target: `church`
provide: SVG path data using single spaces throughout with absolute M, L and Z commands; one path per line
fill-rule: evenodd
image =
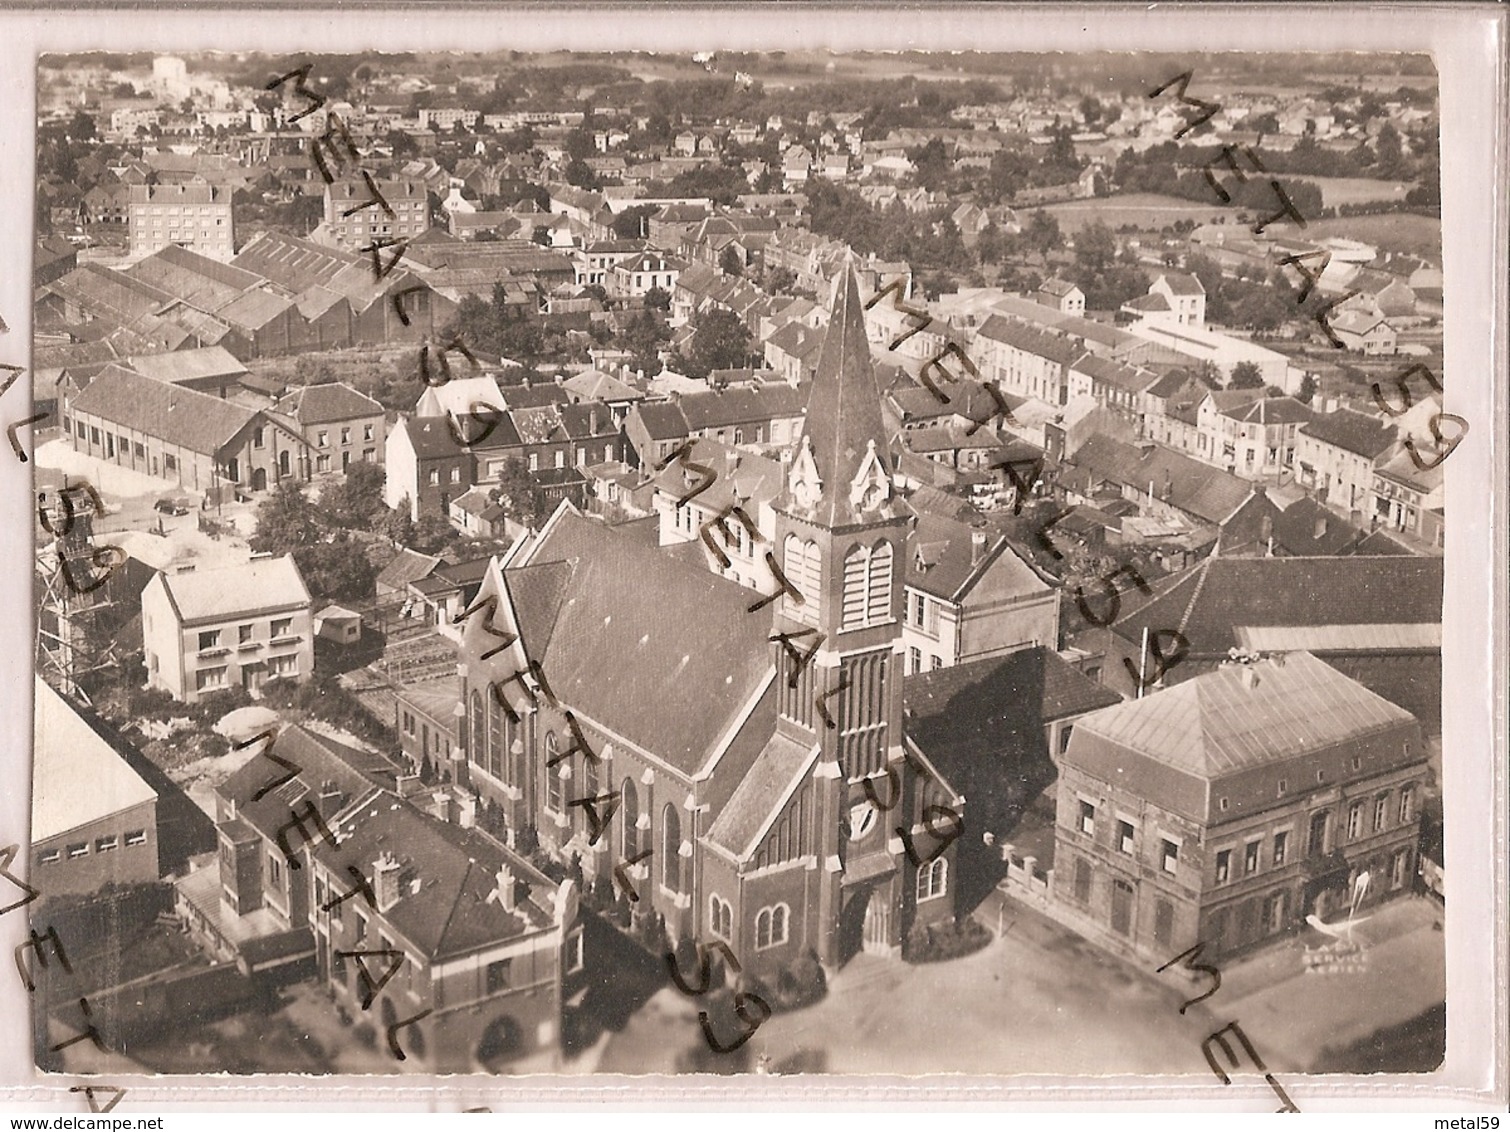
M 774 500 L 775 533 L 763 556 L 771 576 L 760 595 L 563 505 L 532 539 L 493 560 L 465 626 L 461 659 L 463 742 L 457 774 L 501 813 L 511 841 L 530 828 L 543 850 L 564 861 L 578 854 L 586 877 L 628 882 L 637 905 L 663 914 L 670 938 L 727 943 L 743 969 L 770 976 L 811 948 L 826 966 L 838 966 L 860 951 L 894 956 L 912 926 L 955 916 L 955 863 L 961 837 L 977 840 L 963 796 L 903 729 L 903 566 L 912 513 L 893 488 L 886 435 L 855 274 L 846 267 L 836 287 L 831 323 L 808 389 L 806 416 L 781 491 Z

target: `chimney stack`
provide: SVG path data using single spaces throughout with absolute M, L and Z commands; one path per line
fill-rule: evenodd
M 976 531 L 971 533 L 971 562 L 972 566 L 978 565 L 985 555 L 988 542 L 987 535 L 983 532 Z
M 1319 540 L 1327 533 L 1328 525 L 1328 519 L 1323 515 L 1316 520 L 1314 531 L 1314 538 Z
M 1252 664 L 1243 664 L 1240 669 L 1240 679 L 1244 688 L 1250 691 L 1255 689 L 1259 682 L 1258 674 Z
M 390 853 L 386 851 L 373 863 L 373 890 L 378 912 L 385 913 L 395 905 L 400 895 L 400 862 Z
M 508 864 L 504 863 L 500 865 L 497 875 L 497 887 L 500 905 L 507 912 L 514 912 L 517 903 L 515 878 Z

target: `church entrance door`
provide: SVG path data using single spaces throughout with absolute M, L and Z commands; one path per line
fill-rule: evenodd
M 883 887 L 871 888 L 865 908 L 862 932 L 862 949 L 865 953 L 886 956 L 892 955 L 892 910 L 887 889 Z

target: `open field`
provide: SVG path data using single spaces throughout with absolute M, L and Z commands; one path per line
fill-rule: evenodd
M 1403 203 L 1407 192 L 1414 186 L 1414 182 L 1368 178 L 1334 177 L 1321 177 L 1305 175 L 1295 175 L 1295 179 L 1308 181 L 1318 186 L 1322 193 L 1324 206 L 1328 208 L 1351 204 L 1379 202 L 1383 201 Z
M 1114 230 L 1124 225 L 1131 225 L 1142 230 L 1158 230 L 1185 218 L 1200 224 L 1213 223 L 1220 219 L 1236 224 L 1237 210 L 1218 204 L 1207 205 L 1174 197 L 1150 193 L 1129 193 L 1103 198 L 1070 201 L 1044 206 L 1044 211 L 1055 217 L 1064 231 L 1072 232 L 1099 219 Z M 1033 208 L 1019 210 L 1020 216 L 1032 213 Z
M 1390 251 L 1424 256 L 1440 263 L 1441 249 L 1441 223 L 1439 218 L 1412 213 L 1391 213 L 1310 221 L 1305 234 L 1313 238 L 1337 236 L 1359 240 L 1374 246 L 1382 253 Z

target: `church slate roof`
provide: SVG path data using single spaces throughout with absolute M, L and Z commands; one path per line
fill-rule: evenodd
M 799 441 L 799 450 L 810 448 L 822 493 L 808 518 L 831 528 L 861 522 L 862 516 L 851 499 L 851 487 L 872 449 L 889 472 L 891 465 L 879 390 L 872 365 L 865 321 L 853 264 L 848 262 L 837 280 L 832 315 L 809 390 L 807 409 Z M 781 496 L 783 509 L 794 503 L 789 492 Z
M 524 564 L 527 574 L 550 562 L 570 567 L 552 577 L 530 577 L 541 593 L 515 593 L 515 607 L 556 604 L 553 619 L 532 609 L 523 628 L 529 655 L 542 665 L 554 694 L 586 719 L 610 730 L 688 776 L 701 768 L 736 716 L 772 671 L 769 614 L 750 614 L 751 591 L 697 566 L 680 564 L 660 551 L 566 507 L 553 518 Z M 481 663 L 500 683 L 513 675 L 512 661 L 503 654 Z M 521 569 L 513 566 L 504 572 L 505 584 L 513 587 Z M 532 636 L 544 643 L 540 653 L 528 641 Z

